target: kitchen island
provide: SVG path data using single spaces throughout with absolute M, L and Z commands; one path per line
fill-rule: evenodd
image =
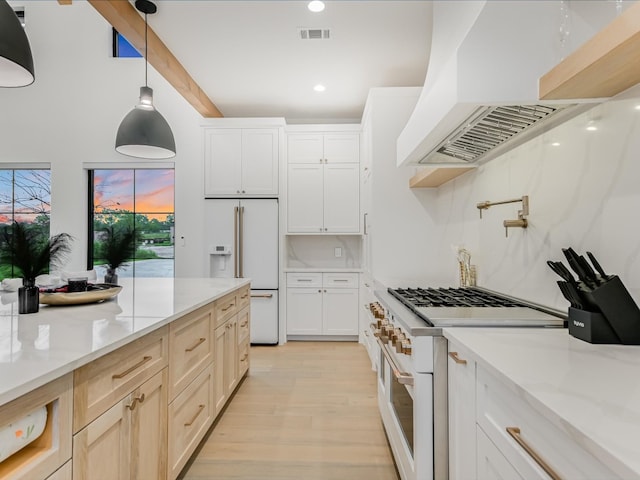
M 123 290 L 114 298 L 99 304 L 64 306 L 40 306 L 39 313 L 24 315 L 17 314 L 17 293 L 0 292 L 0 428 L 11 423 L 34 408 L 46 407 L 48 415 L 45 433 L 28 447 L 0 462 L 0 477 L 23 478 L 71 478 L 96 478 L 108 468 L 121 470 L 121 478 L 175 478 L 248 370 L 249 360 L 249 280 L 210 278 L 149 279 L 122 279 Z
M 449 388 L 450 478 L 485 478 L 490 471 L 500 471 L 505 478 L 640 478 L 640 449 L 637 440 L 640 429 L 640 349 L 636 346 L 610 345 L 593 345 L 571 337 L 565 329 L 521 329 L 447 328 L 442 330 L 449 343 Z M 477 455 L 476 462 L 469 461 Z

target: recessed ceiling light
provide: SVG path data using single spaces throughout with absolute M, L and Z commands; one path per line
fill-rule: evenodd
M 326 88 L 325 86 L 321 84 L 318 84 L 313 87 L 314 91 L 319 92 L 323 92 L 327 89 Z
M 558 146 L 560 146 L 560 142 L 553 142 L 552 141 L 551 146 L 557 147 Z
M 640 104 L 639 104 L 634 107 L 636 110 L 640 110 Z
M 319 0 L 311 0 L 308 5 L 308 9 L 312 12 L 316 13 L 321 12 L 325 9 L 325 5 L 323 1 Z
M 586 129 L 588 131 L 596 131 L 598 130 L 598 126 L 596 122 L 592 120 L 587 124 Z

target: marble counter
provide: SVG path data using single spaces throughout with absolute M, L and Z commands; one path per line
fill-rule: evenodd
M 475 357 L 477 363 L 507 383 L 541 413 L 555 423 L 563 424 L 578 444 L 589 446 L 588 450 L 622 478 L 640 478 L 640 448 L 638 441 L 640 430 L 640 346 L 593 345 L 571 337 L 565 329 L 494 329 L 444 328 L 443 332 L 445 337 L 467 348 Z
M 17 293 L 0 292 L 0 406 L 148 333 L 240 287 L 250 283 L 248 279 L 197 278 L 149 278 L 129 279 L 123 278 L 119 283 L 124 287 L 117 297 L 99 304 L 67 306 L 49 306 L 41 305 L 38 314 L 18 315 Z

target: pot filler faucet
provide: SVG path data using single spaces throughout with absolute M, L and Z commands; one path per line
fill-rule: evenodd
M 504 220 L 503 225 L 505 228 L 505 236 L 508 236 L 508 228 L 518 227 L 523 228 L 528 228 L 528 221 L 526 217 L 529 213 L 529 199 L 528 194 L 520 198 L 502 201 L 494 202 L 487 201 L 481 202 L 476 205 L 480 212 L 480 218 L 482 218 L 482 211 L 487 209 L 492 206 L 511 203 L 522 202 L 522 209 L 518 211 L 518 218 L 511 220 Z

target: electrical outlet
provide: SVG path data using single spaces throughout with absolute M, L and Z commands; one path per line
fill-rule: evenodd
M 335 247 L 334 250 L 334 254 L 336 258 L 338 258 L 342 257 L 342 248 L 340 247 Z

